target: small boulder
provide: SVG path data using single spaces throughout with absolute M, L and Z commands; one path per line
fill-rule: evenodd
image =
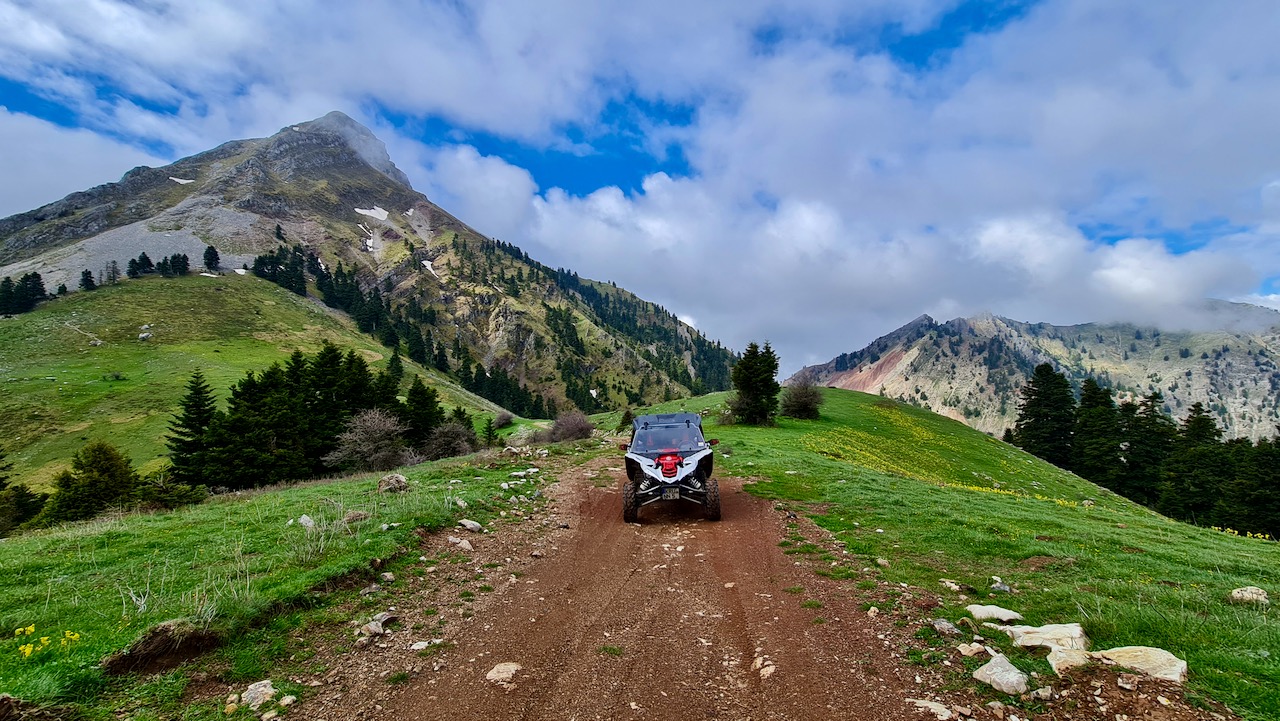
M 980 643 L 964 643 L 957 646 L 957 650 L 965 657 L 971 657 L 976 655 L 985 651 L 985 647 Z
M 503 662 L 495 665 L 486 675 L 486 679 L 490 681 L 504 686 L 509 685 L 515 674 L 523 668 L 520 664 L 512 662 Z
M 1231 593 L 1229 598 L 1230 602 L 1238 604 L 1252 604 L 1261 606 L 1265 606 L 1269 605 L 1269 598 L 1267 593 L 1264 589 L 1254 586 L 1248 586 L 1240 588 L 1234 589 Z
M 876 564 L 881 567 L 887 568 L 891 565 L 889 560 L 884 558 L 876 558 Z
M 1187 673 L 1187 663 L 1165 650 L 1157 648 L 1141 646 L 1126 646 L 1093 653 L 1094 658 L 1100 658 L 1156 678 L 1172 681 L 1180 684 L 1185 681 Z
M 1048 655 L 1047 661 L 1058 676 L 1062 676 L 1065 671 L 1072 668 L 1088 664 L 1092 659 L 1092 655 L 1085 651 L 1077 649 L 1053 648 Z
M 272 682 L 268 679 L 251 684 L 241 696 L 241 704 L 250 708 L 255 711 L 266 702 L 273 699 L 278 692 L 273 686 Z
M 146 332 L 138 335 L 138 341 L 147 341 L 152 338 L 152 334 L 150 332 Z
M 948 620 L 939 618 L 931 620 L 931 625 L 940 635 L 947 636 L 959 636 L 961 632 L 957 627 Z
M 409 491 L 410 487 L 405 476 L 394 473 L 383 476 L 378 483 L 378 493 L 396 493 Z
M 483 526 L 479 523 L 473 520 L 463 518 L 457 524 L 472 532 L 479 532 L 483 530 Z
M 1016 612 L 993 605 L 987 605 L 971 604 L 966 606 L 966 610 L 977 620 L 984 620 L 993 619 L 1006 622 L 1017 620 L 1023 620 L 1023 616 Z
M 997 654 L 991 661 L 978 669 L 973 674 L 973 678 L 989 685 L 1001 692 L 1012 695 L 1018 695 L 1028 691 L 1028 676 L 1019 670 L 1002 654 Z
M 995 591 L 1005 593 L 1011 593 L 1011 588 L 998 576 L 991 576 L 992 582 L 990 588 Z
M 934 714 L 939 721 L 948 721 L 954 717 L 954 713 L 944 705 L 933 701 L 912 698 L 908 698 L 907 701 L 922 709 L 929 711 Z
M 299 524 L 309 530 L 315 528 L 316 522 L 308 515 L 304 514 L 298 518 Z

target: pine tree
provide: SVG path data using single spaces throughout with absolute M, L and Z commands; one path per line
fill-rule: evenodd
M 207 245 L 204 251 L 203 258 L 205 269 L 211 272 L 217 272 L 220 267 L 220 255 L 216 248 L 211 245 Z
M 1228 450 L 1220 441 L 1222 432 L 1200 402 L 1192 405 L 1173 442 L 1173 450 L 1161 465 L 1161 480 L 1156 507 L 1163 514 L 1202 525 L 1209 525 L 1217 520 L 1216 507 L 1222 498 L 1223 490 L 1235 476 L 1235 463 Z
M 82 290 L 89 291 L 95 290 L 97 287 L 97 283 L 95 282 L 94 275 L 90 269 L 84 269 L 80 277 L 79 286 Z
M 492 447 L 497 445 L 499 437 L 492 418 L 487 418 L 480 434 L 479 438 L 482 444 L 486 447 Z
M 777 412 L 777 402 L 780 386 L 776 379 L 779 361 L 767 340 L 762 349 L 754 342 L 749 343 L 743 356 L 734 367 L 731 376 L 736 395 L 729 403 L 738 422 L 753 425 L 771 425 Z
M 152 261 L 149 257 L 146 252 L 141 252 L 137 259 L 137 269 L 142 274 L 147 274 L 155 271 L 155 267 Z
M 395 349 L 388 363 L 386 371 L 397 383 L 403 378 L 404 372 L 403 364 L 398 349 Z
M 406 437 L 411 445 L 418 446 L 425 442 L 432 430 L 444 422 L 445 414 L 439 402 L 439 395 L 435 388 L 427 387 L 419 376 L 415 376 L 406 395 L 406 401 L 401 411 L 401 419 L 407 427 Z
M 129 460 L 111 444 L 101 440 L 90 442 L 73 456 L 70 470 L 59 473 L 54 479 L 54 492 L 36 522 L 43 526 L 92 518 L 110 507 L 127 504 L 131 501 L 138 480 Z
M 0 448 L 0 491 L 4 490 L 8 487 L 11 477 L 10 473 L 13 467 L 11 462 L 6 462 L 5 454 L 2 448 Z
M 1080 403 L 1076 413 L 1072 437 L 1071 460 L 1070 468 L 1080 476 L 1112 490 L 1117 490 L 1118 478 L 1122 470 L 1120 427 L 1117 409 L 1110 388 L 1103 388 L 1091 377 L 1083 382 Z
M 1119 409 L 1120 435 L 1124 450 L 1124 471 L 1115 491 L 1128 498 L 1145 505 L 1151 505 L 1158 497 L 1162 483 L 1161 466 L 1173 450 L 1177 431 L 1175 424 L 1163 410 L 1163 396 L 1158 392 L 1153 392 L 1136 404 L 1125 402 Z
M 1014 430 L 1014 436 L 1021 448 L 1046 461 L 1062 468 L 1069 468 L 1071 461 L 1071 435 L 1075 419 L 1075 404 L 1070 385 L 1063 374 L 1056 372 L 1050 364 L 1044 363 L 1036 367 L 1031 378 L 1022 390 L 1018 416 Z
M 188 485 L 206 484 L 209 444 L 208 432 L 219 415 L 212 390 L 201 371 L 196 370 L 187 384 L 187 391 L 179 404 L 180 410 L 169 425 L 170 433 L 166 440 L 172 468 L 172 478 L 175 482 Z

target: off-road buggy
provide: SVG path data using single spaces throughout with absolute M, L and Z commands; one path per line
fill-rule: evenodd
M 622 492 L 624 522 L 637 522 L 639 508 L 659 501 L 670 500 L 688 501 L 702 506 L 705 519 L 713 521 L 720 520 L 721 514 L 718 481 L 712 477 L 714 455 L 712 448 L 719 440 L 703 438 L 700 415 L 691 413 L 640 415 L 634 419 L 631 441 L 618 446 L 625 452 L 626 477 Z

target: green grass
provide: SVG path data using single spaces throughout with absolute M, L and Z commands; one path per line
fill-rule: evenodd
M 167 619 L 184 618 L 224 636 L 249 639 L 227 652 L 227 680 L 255 680 L 271 673 L 274 662 L 297 653 L 286 645 L 294 630 L 315 620 L 295 612 L 318 604 L 317 591 L 343 582 L 360 586 L 376 576 L 370 560 L 390 558 L 416 544 L 415 527 L 438 528 L 451 525 L 460 511 L 454 500 L 467 501 L 466 515 L 485 523 L 503 506 L 501 484 L 522 463 L 509 466 L 494 457 L 477 457 L 471 461 L 426 464 L 404 471 L 414 490 L 404 494 L 378 495 L 374 477 L 313 483 L 219 498 L 176 512 L 101 520 L 12 538 L 0 545 L 0 627 L 9 641 L 0 641 L 0 689 L 19 697 L 44 703 L 90 703 L 110 685 L 97 666 L 99 659 L 128 646 L 144 629 Z M 19 647 L 44 636 L 51 639 L 49 646 L 25 656 Z M 351 510 L 368 511 L 373 517 L 347 526 L 340 521 Z M 80 636 L 65 649 L 59 642 L 67 630 Z M 297 520 L 305 513 L 316 522 L 310 532 Z M 12 630 L 31 626 L 35 632 L 14 637 Z M 536 483 L 553 482 L 542 473 Z
M 935 612 L 954 621 L 963 615 L 966 602 L 998 603 L 1021 612 L 1030 624 L 1081 621 L 1097 649 L 1128 645 L 1158 646 L 1188 660 L 1188 690 L 1226 703 L 1247 719 L 1269 719 L 1280 705 L 1280 625 L 1274 612 L 1226 603 L 1230 590 L 1250 584 L 1280 593 L 1280 545 L 1174 522 L 954 421 L 910 406 L 860 393 L 827 389 L 820 421 L 781 420 L 772 429 L 705 424 L 706 435 L 722 440 L 716 460 L 718 475 L 749 477 L 748 491 L 809 514 L 821 526 L 835 533 L 854 567 L 870 566 L 878 577 L 939 592 L 949 603 Z M 996 574 L 1020 591 L 1017 595 L 961 601 L 938 583 L 944 577 L 985 590 Z M 663 405 L 645 412 L 714 409 L 724 402 L 720 394 Z M 1039 656 L 1011 649 L 1013 661 L 1051 673 Z M 878 556 L 892 561 L 891 568 L 875 567 Z M 785 549 L 789 553 L 810 549 L 801 543 Z
M 248 370 L 259 370 L 299 349 L 312 354 L 326 340 L 361 353 L 378 370 L 389 353 L 369 336 L 359 333 L 346 317 L 256 277 L 231 275 L 221 277 L 147 278 L 53 300 L 33 312 L 0 320 L 0 438 L 17 479 L 36 489 L 47 488 L 58 471 L 68 467 L 73 454 L 90 439 L 105 439 L 119 447 L 141 471 L 161 466 L 165 454 L 164 437 L 191 373 L 200 368 L 220 398 Z M 492 414 L 497 407 L 466 392 L 434 371 L 423 370 L 405 359 L 407 373 L 417 373 L 440 391 L 442 402 Z M 143 324 L 150 324 L 153 337 L 144 343 L 136 339 Z M 104 342 L 100 346 L 90 346 L 91 336 Z

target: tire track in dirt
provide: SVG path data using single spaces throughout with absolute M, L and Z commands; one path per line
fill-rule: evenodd
M 623 524 L 619 487 L 600 488 L 580 480 L 563 480 L 553 492 L 571 527 L 554 538 L 555 547 L 455 638 L 440 670 L 419 675 L 386 702 L 377 718 L 400 719 L 819 719 L 850 717 L 868 720 L 914 718 L 918 712 L 904 701 L 914 685 L 882 628 L 859 609 L 856 595 L 840 583 L 822 578 L 778 548 L 787 521 L 769 502 L 743 492 L 741 479 L 721 479 L 723 521 L 701 521 L 699 507 L 658 504 L 641 509 L 641 524 Z M 485 674 L 500 661 L 522 665 L 509 688 L 486 680 Z

